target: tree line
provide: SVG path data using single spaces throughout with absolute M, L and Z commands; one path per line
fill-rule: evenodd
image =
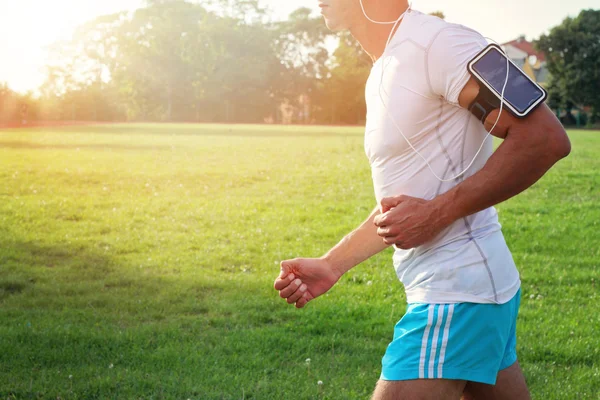
M 285 21 L 272 21 L 266 10 L 260 7 L 257 0 L 206 0 L 199 3 L 182 0 L 148 0 L 144 8 L 99 17 L 80 26 L 71 40 L 57 43 L 51 49 L 46 79 L 38 97 L 14 93 L 6 84 L 0 85 L 0 122 L 44 120 L 186 122 L 249 122 L 351 124 L 363 123 L 365 116 L 364 87 L 372 62 L 349 33 L 330 33 L 320 17 L 312 16 L 309 8 L 296 9 Z M 599 93 L 589 82 L 594 79 L 598 89 L 600 50 L 589 43 L 600 43 L 599 11 L 587 10 L 576 18 L 563 22 L 578 41 L 564 40 L 564 29 L 557 27 L 539 41 L 540 48 L 550 54 L 549 61 L 562 67 L 551 67 L 553 102 L 592 105 L 597 116 L 600 110 Z M 581 64 L 581 57 L 587 58 L 596 73 L 580 72 L 576 85 L 570 85 L 573 74 L 570 64 Z M 336 47 L 332 54 L 328 50 L 333 42 Z M 585 57 L 578 52 L 586 51 Z

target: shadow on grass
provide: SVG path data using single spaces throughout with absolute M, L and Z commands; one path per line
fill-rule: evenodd
M 190 304 L 182 306 L 181 311 L 190 314 L 199 314 L 205 311 L 200 300 L 209 296 L 215 296 L 221 290 L 221 286 L 197 277 L 191 277 L 176 273 L 172 269 L 154 268 L 140 269 L 139 264 L 133 265 L 107 251 L 84 246 L 56 245 L 45 245 L 28 241 L 5 240 L 0 237 L 0 303 L 13 296 L 19 296 L 26 301 L 11 302 L 11 309 L 28 312 L 31 305 L 45 309 L 90 308 L 95 312 L 102 310 L 105 315 L 120 311 L 136 315 L 144 320 L 140 307 L 155 317 L 159 314 L 166 314 L 165 310 L 177 308 L 191 298 Z M 137 300 L 144 299 L 143 303 Z
M 41 282 L 46 281 L 45 285 L 56 287 L 61 284 L 61 278 L 65 278 L 65 285 L 76 283 L 72 278 L 75 271 L 85 275 L 85 280 L 104 277 L 116 269 L 115 262 L 105 255 L 80 247 L 58 246 L 48 246 L 28 241 L 0 240 L 0 263 L 3 267 L 0 271 L 0 300 L 16 295 L 23 294 Z M 30 293 L 35 296 L 40 294 Z
M 155 394 L 164 390 L 167 398 L 233 398 L 242 384 L 250 398 L 286 398 L 296 384 L 306 379 L 306 358 L 313 358 L 322 375 L 311 377 L 312 381 L 338 376 L 338 368 L 345 368 L 343 373 L 368 374 L 370 389 L 378 373 L 379 357 L 387 343 L 392 327 L 384 323 L 388 312 L 383 305 L 349 304 L 337 299 L 334 304 L 324 300 L 301 311 L 295 310 L 278 297 L 271 280 L 249 273 L 207 276 L 184 266 L 177 266 L 187 272 L 179 274 L 171 268 L 142 269 L 123 258 L 88 247 L 63 244 L 46 245 L 30 241 L 6 240 L 0 237 L 0 282 L 20 282 L 24 286 L 12 285 L 15 290 L 0 301 L 0 366 L 0 379 L 15 376 L 0 392 L 3 396 L 21 398 L 161 398 Z M 275 380 L 291 361 L 294 368 L 303 368 L 301 377 L 291 373 L 284 377 L 291 387 L 281 389 Z
M 174 268 L 165 265 L 140 268 L 140 260 L 130 261 L 94 248 L 78 247 L 61 244 L 51 246 L 25 241 L 8 241 L 0 239 L 0 319 L 9 324 L 30 320 L 43 320 L 50 332 L 67 324 L 73 324 L 93 330 L 97 323 L 122 329 L 146 326 L 175 326 L 192 331 L 201 327 L 206 331 L 221 332 L 278 327 L 312 336 L 344 331 L 349 335 L 357 328 L 365 337 L 387 333 L 389 326 L 379 326 L 390 312 L 385 305 L 361 303 L 347 306 L 342 298 L 324 299 L 302 311 L 296 310 L 280 298 L 272 286 L 272 280 L 257 275 L 245 273 L 223 275 L 205 274 L 200 270 L 183 265 Z M 140 254 L 139 260 L 147 258 Z
M 20 320 L 29 315 L 47 314 L 82 322 L 86 325 L 95 320 L 108 322 L 124 327 L 158 322 L 196 325 L 201 322 L 205 328 L 227 331 L 277 325 L 287 326 L 292 321 L 303 321 L 301 326 L 292 328 L 310 335 L 319 335 L 330 330 L 354 330 L 357 322 L 362 325 L 389 312 L 384 305 L 357 304 L 352 307 L 343 306 L 341 299 L 332 299 L 333 303 L 326 306 L 324 299 L 313 310 L 312 306 L 301 312 L 286 304 L 272 287 L 272 279 L 241 272 L 235 275 L 207 277 L 201 270 L 180 266 L 175 269 L 166 265 L 140 268 L 140 261 L 128 261 L 110 253 L 91 248 L 70 246 L 63 244 L 52 246 L 22 241 L 6 241 L 0 240 L 0 293 L 0 313 Z M 140 255 L 140 260 L 147 257 Z

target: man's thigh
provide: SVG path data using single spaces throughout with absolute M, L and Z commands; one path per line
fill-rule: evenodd
M 517 361 L 513 365 L 506 369 L 502 370 L 498 373 L 496 385 L 487 385 L 479 383 L 468 382 L 465 388 L 465 393 L 464 400 L 531 400 L 524 376 Z
M 380 380 L 373 395 L 372 400 L 459 400 L 465 389 L 466 381 L 460 380 L 432 379 L 421 379 L 419 380 L 393 381 L 388 381 Z

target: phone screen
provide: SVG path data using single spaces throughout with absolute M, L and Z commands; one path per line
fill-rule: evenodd
M 523 72 L 512 63 L 508 63 L 509 67 L 509 73 L 508 82 L 505 89 L 504 94 L 505 101 L 511 104 L 520 113 L 524 113 L 529 109 L 531 105 L 537 102 L 544 94 Z M 474 63 L 472 67 L 486 83 L 488 83 L 500 96 L 506 80 L 507 66 L 506 57 L 497 48 L 493 48 L 480 59 Z

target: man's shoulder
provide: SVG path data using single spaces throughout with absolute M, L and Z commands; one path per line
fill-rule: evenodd
M 459 37 L 470 37 L 476 40 L 483 39 L 483 36 L 475 30 L 460 24 L 452 23 L 435 16 L 423 13 L 414 9 L 411 13 L 411 22 L 408 26 L 408 35 L 414 43 L 426 50 L 430 49 L 433 43 L 437 41 L 441 41 L 446 42 L 455 40 Z

